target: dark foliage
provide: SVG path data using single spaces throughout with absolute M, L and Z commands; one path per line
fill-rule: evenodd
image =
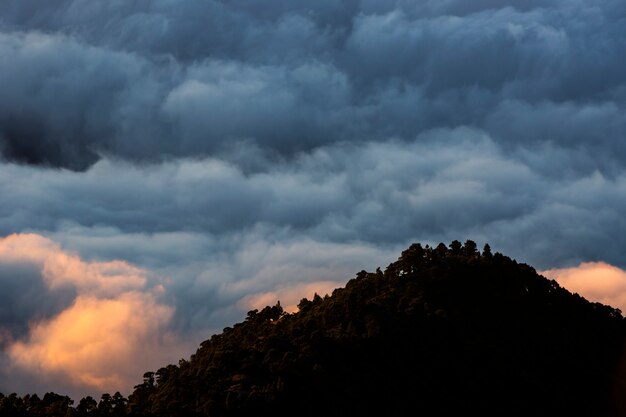
M 434 248 L 414 244 L 384 271 L 362 272 L 330 296 L 301 300 L 297 314 L 286 314 L 279 304 L 248 312 L 246 320 L 205 341 L 191 358 L 147 374 L 129 397 L 104 394 L 99 402 L 87 396 L 74 409 L 69 398 L 47 393 L 42 400 L 34 396 L 0 396 L 0 415 L 31 416 L 60 415 L 95 416 L 109 415 L 154 416 L 357 416 L 484 415 L 518 416 L 539 415 L 608 416 L 625 414 L 619 399 L 625 394 L 623 364 L 624 321 L 619 310 L 586 300 L 537 274 L 533 268 L 492 252 L 487 244 L 481 255 L 474 242 L 452 242 L 449 247 L 441 244 Z

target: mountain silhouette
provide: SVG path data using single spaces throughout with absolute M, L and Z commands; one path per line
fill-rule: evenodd
M 69 398 L 49 393 L 48 404 L 58 404 L 58 414 L 31 413 L 18 396 L 1 397 L 0 415 L 48 415 L 219 416 L 413 416 L 483 415 L 516 416 L 542 415 L 563 416 L 620 416 L 625 414 L 623 400 L 626 396 L 626 361 L 624 357 L 625 326 L 621 311 L 598 303 L 592 303 L 538 274 L 533 268 L 497 253 L 493 254 L 487 244 L 481 254 L 473 241 L 433 247 L 414 244 L 383 271 L 361 272 L 330 295 L 301 300 L 298 313 L 286 314 L 279 304 L 248 312 L 246 319 L 203 342 L 191 358 L 146 374 L 129 397 L 104 394 L 99 402 L 88 396 L 73 407 Z

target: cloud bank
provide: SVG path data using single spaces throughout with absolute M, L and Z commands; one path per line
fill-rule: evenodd
M 183 1 L 93 2 L 85 0 L 6 0 L 0 7 L 0 54 L 3 58 L 0 74 L 4 94 L 0 100 L 0 142 L 4 157 L 11 161 L 84 169 L 106 154 L 141 160 L 157 160 L 170 156 L 205 156 L 225 153 L 242 143 L 254 144 L 278 158 L 332 143 L 397 138 L 410 141 L 432 129 L 470 126 L 483 131 L 508 149 L 551 143 L 574 152 L 593 144 L 595 157 L 603 160 L 605 169 L 624 168 L 625 101 L 626 41 L 621 35 L 626 8 L 621 1 L 567 1 L 541 0 L 526 2 L 455 1 L 414 3 L 393 1 L 307 2 L 265 1 L 262 6 L 250 1 Z
M 189 354 L 200 340 L 242 318 L 246 310 L 279 300 L 292 309 L 302 296 L 327 292 L 363 269 L 385 268 L 410 242 L 436 243 L 472 239 L 542 269 L 560 270 L 585 263 L 575 271 L 624 270 L 626 187 L 626 39 L 623 35 L 626 3 L 616 0 L 578 0 L 316 1 L 180 0 L 176 1 L 4 0 L 0 7 L 0 237 L 0 365 L 8 371 L 0 376 L 0 390 L 52 390 L 94 395 L 138 383 L 142 372 Z M 587 279 L 562 278 L 577 291 L 621 305 L 619 284 L 597 293 Z M 101 339 L 112 345 L 118 366 L 102 359 Z
M 168 262 L 184 262 L 211 256 L 211 251 L 235 250 L 244 237 L 298 241 L 301 237 L 347 245 L 356 242 L 380 246 L 383 250 L 396 249 L 416 240 L 432 243 L 470 237 L 542 268 L 600 258 L 623 267 L 625 193 L 626 175 L 604 175 L 599 168 L 584 175 L 551 177 L 554 165 L 540 159 L 546 157 L 577 164 L 583 159 L 546 147 L 539 155 L 523 151 L 511 156 L 490 137 L 472 128 L 434 131 L 409 144 L 401 141 L 367 142 L 357 146 L 346 144 L 321 147 L 294 160 L 272 163 L 261 172 L 248 172 L 233 162 L 219 158 L 183 159 L 141 166 L 118 160 L 102 159 L 85 172 L 51 170 L 13 164 L 0 165 L 0 187 L 7 192 L 0 221 L 0 231 L 6 234 L 31 229 L 51 234 L 66 243 L 83 235 L 105 233 L 101 240 L 118 236 L 122 246 L 125 235 L 149 235 L 192 236 L 189 249 L 167 248 L 173 252 L 156 256 Z M 147 242 L 145 248 L 120 246 L 111 259 L 159 263 L 159 259 L 145 259 L 154 244 Z M 72 249 L 88 251 L 84 241 Z

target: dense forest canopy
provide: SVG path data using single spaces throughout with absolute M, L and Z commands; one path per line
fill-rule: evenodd
M 362 272 L 329 295 L 300 300 L 298 313 L 288 314 L 278 304 L 249 312 L 244 320 L 205 341 L 190 358 L 145 374 L 128 399 L 119 393 L 102 395 L 99 401 L 89 396 L 74 403 L 69 397 L 51 393 L 40 396 L 0 395 L 0 416 L 241 416 L 270 414 L 277 416 L 465 415 L 470 414 L 521 416 L 540 414 L 587 416 L 623 415 L 626 410 L 620 400 L 626 393 L 624 366 L 624 320 L 619 310 L 597 303 L 592 303 L 537 274 L 534 269 L 484 247 L 481 253 L 472 240 L 433 247 L 414 244 L 383 271 Z

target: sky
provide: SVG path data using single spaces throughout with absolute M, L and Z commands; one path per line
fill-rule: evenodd
M 119 391 L 128 395 L 143 373 L 190 356 L 201 340 L 242 319 L 247 311 L 280 301 L 291 312 L 302 297 L 328 293 L 361 271 L 389 265 L 412 241 L 426 244 L 471 239 L 529 264 L 571 290 L 622 309 L 626 308 L 626 45 L 626 3 L 622 0 L 317 0 L 1 0 L 0 5 L 0 392 L 56 392 L 76 397 Z

